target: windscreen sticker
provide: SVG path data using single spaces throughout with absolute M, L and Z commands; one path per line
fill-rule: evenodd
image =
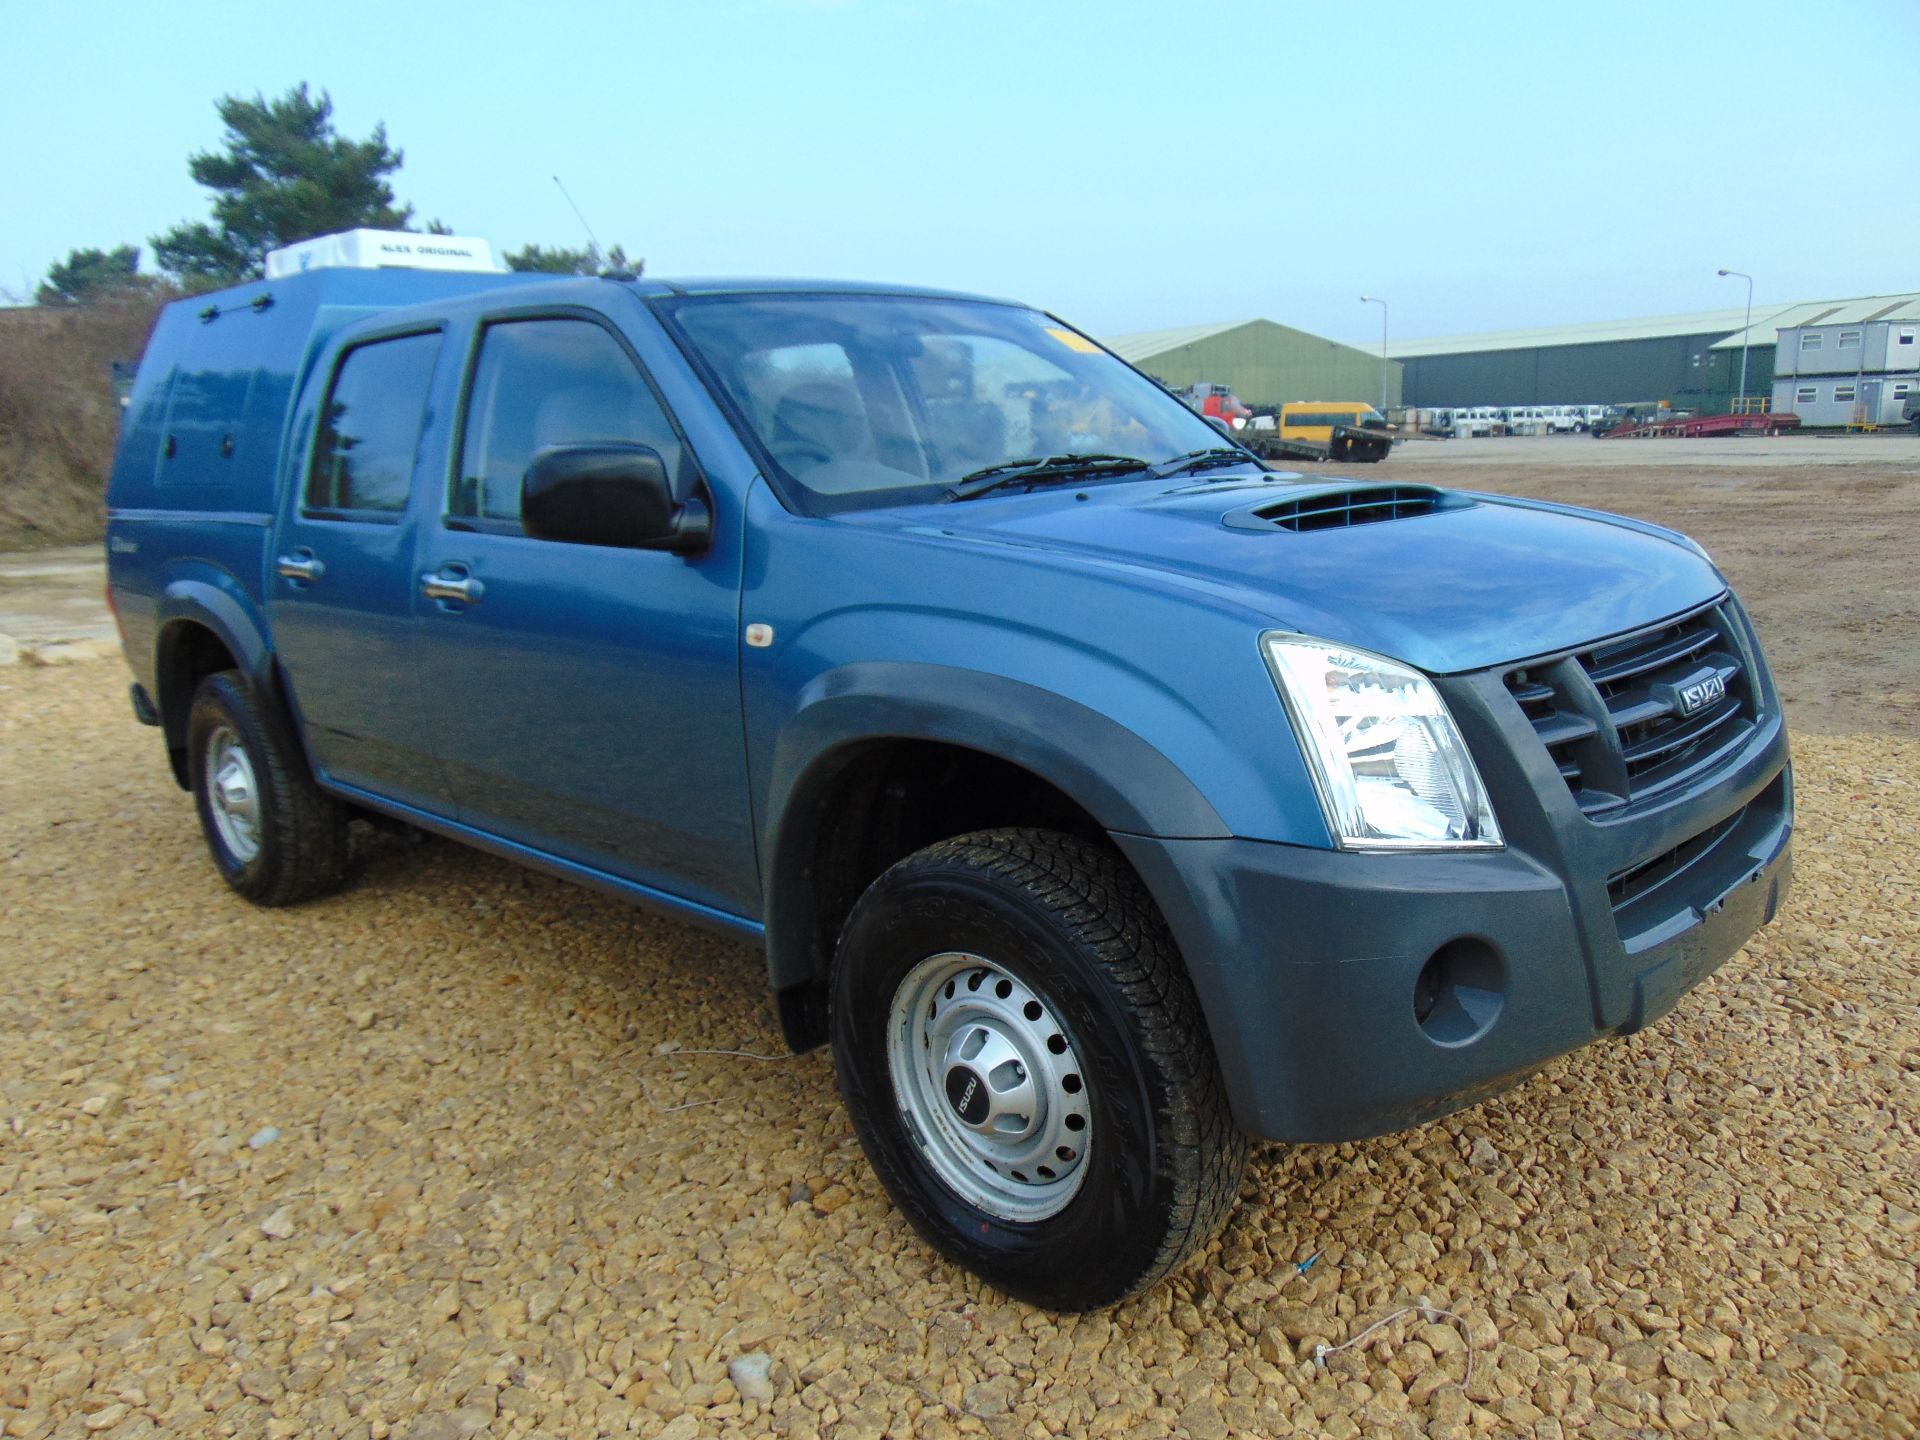
M 1099 353 L 1099 347 L 1085 337 L 1067 329 L 1047 327 L 1046 332 L 1066 347 L 1080 353 Z

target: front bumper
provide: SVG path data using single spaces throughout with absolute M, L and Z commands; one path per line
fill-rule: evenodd
M 1449 684 L 1448 701 L 1473 747 L 1509 840 L 1503 851 L 1420 854 L 1343 853 L 1245 840 L 1114 837 L 1156 897 L 1182 951 L 1206 1015 L 1238 1124 L 1261 1139 L 1325 1142 L 1359 1139 L 1417 1125 L 1491 1095 L 1554 1058 L 1604 1036 L 1632 1033 L 1661 1016 L 1775 916 L 1790 880 L 1793 801 L 1785 728 L 1763 671 L 1762 714 L 1741 754 L 1695 785 L 1602 823 L 1579 812 L 1495 677 Z M 1449 1010 L 1445 987 L 1462 990 Z

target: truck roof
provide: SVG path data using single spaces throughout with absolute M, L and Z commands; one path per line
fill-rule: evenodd
M 204 319 L 239 308 L 260 306 L 262 294 L 271 295 L 273 305 L 290 299 L 306 305 L 394 308 L 530 284 L 551 284 L 595 278 L 536 272 L 463 272 L 400 268 L 320 268 L 267 280 L 256 280 L 174 302 Z M 645 298 L 727 294 L 810 294 L 891 295 L 997 303 L 1018 303 L 957 290 L 894 283 L 771 277 L 702 277 L 685 279 L 602 277 L 603 283 L 620 283 Z
M 603 279 L 532 272 L 457 271 L 410 268 L 319 267 L 182 299 L 167 305 L 148 343 L 128 400 L 110 487 L 111 504 L 136 508 L 158 502 L 164 489 L 169 505 L 260 512 L 270 507 L 280 433 L 307 368 L 346 327 L 411 309 L 510 291 L 577 303 L 597 286 L 618 285 L 646 301 L 696 295 L 889 295 L 958 300 L 982 299 L 959 292 L 889 284 L 773 278 Z
M 975 293 L 919 285 L 796 278 L 744 277 L 703 277 L 688 279 L 636 279 L 630 283 L 642 294 L 667 296 L 725 294 L 816 294 L 889 295 L 999 303 L 1019 303 Z

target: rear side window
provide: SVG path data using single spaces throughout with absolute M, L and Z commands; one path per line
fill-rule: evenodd
M 347 352 L 327 397 L 305 493 L 306 510 L 389 516 L 404 511 L 425 414 L 426 400 L 441 341 L 438 332 L 371 342 Z
M 448 503 L 448 516 L 518 523 L 523 476 L 539 450 L 558 445 L 622 442 L 649 446 L 660 454 L 670 477 L 678 476 L 682 445 L 667 415 L 624 347 L 600 325 L 586 320 L 555 318 L 497 322 L 486 329 L 472 386 L 458 472 Z

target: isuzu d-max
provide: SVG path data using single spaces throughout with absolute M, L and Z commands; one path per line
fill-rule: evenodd
M 1276 473 L 1070 324 L 1020 303 L 889 286 L 312 269 L 170 306 L 142 361 L 110 485 L 109 573 L 140 719 L 157 726 L 225 882 L 254 903 L 282 905 L 332 892 L 348 877 L 350 819 L 398 820 L 762 943 L 789 1044 L 831 1047 L 843 1095 L 880 1180 L 929 1241 L 1010 1294 L 1059 1309 L 1105 1306 L 1156 1282 L 1218 1230 L 1237 1195 L 1250 1139 L 1334 1142 L 1411 1127 L 1487 1096 L 1578 1045 L 1646 1027 L 1773 917 L 1788 879 L 1793 795 L 1782 711 L 1749 619 L 1706 553 L 1681 535 L 1629 519 L 1455 489 Z

